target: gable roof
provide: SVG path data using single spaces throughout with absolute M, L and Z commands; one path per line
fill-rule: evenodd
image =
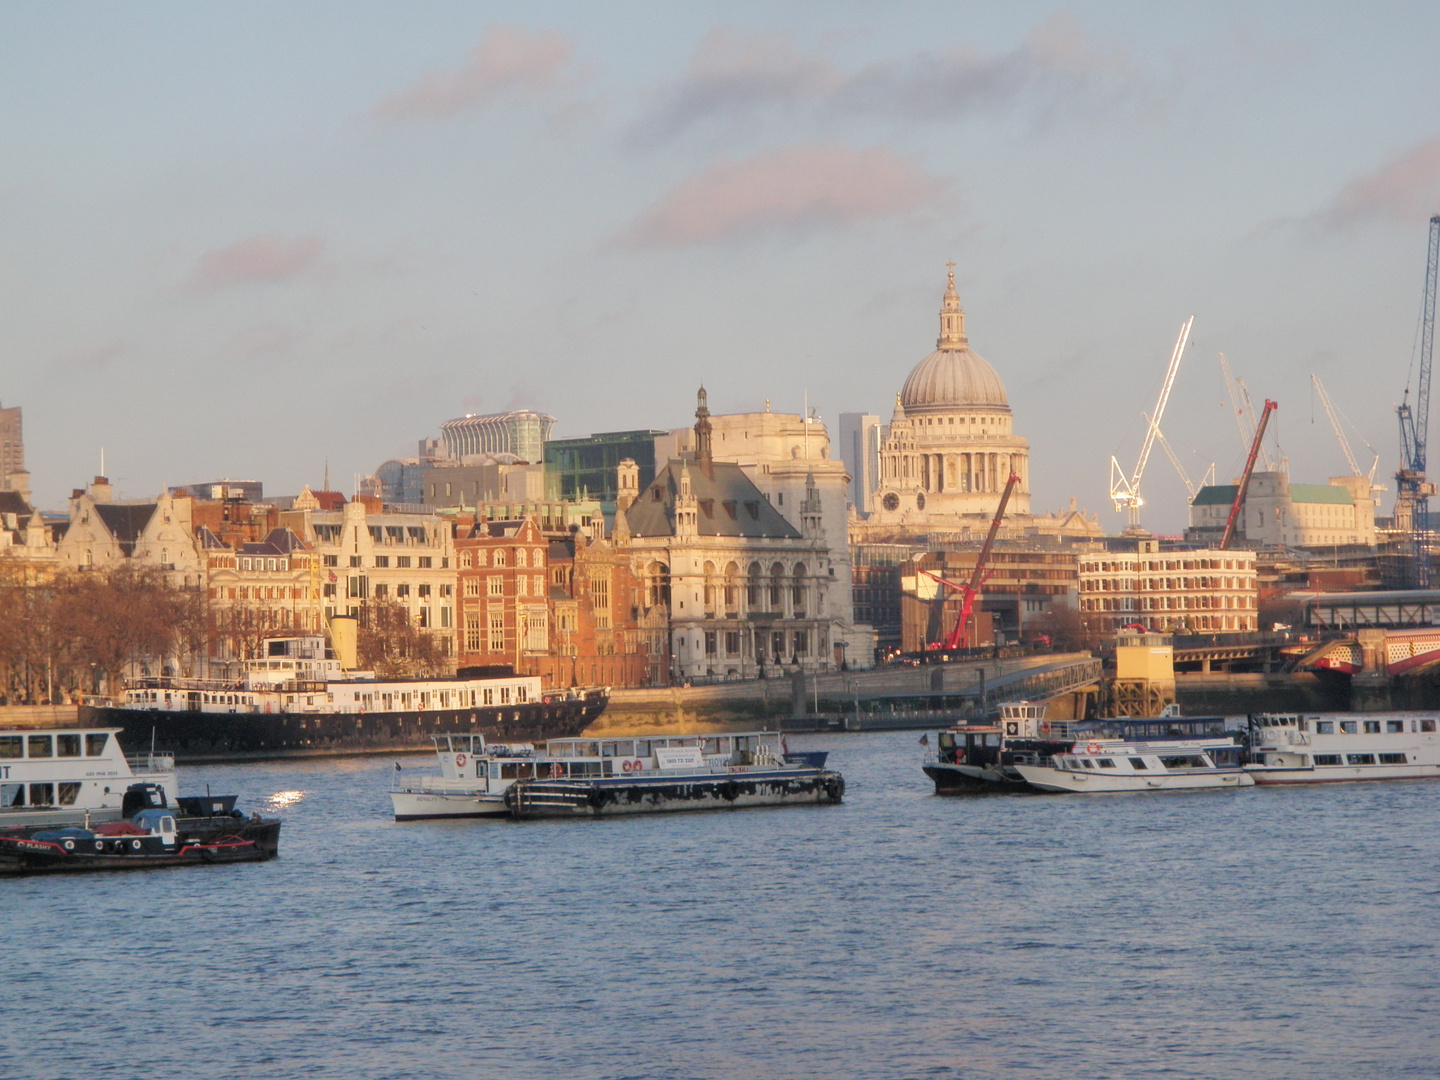
M 131 557 L 137 542 L 156 511 L 156 503 L 131 504 L 96 504 L 95 509 L 102 522 L 116 540 L 124 556 Z
M 709 475 L 697 462 L 672 459 L 626 512 L 626 520 L 632 537 L 674 536 L 675 506 L 679 496 L 681 470 L 688 467 L 692 493 L 697 505 L 697 534 L 703 536 L 799 538 L 801 534 L 777 511 L 736 462 L 712 461 Z

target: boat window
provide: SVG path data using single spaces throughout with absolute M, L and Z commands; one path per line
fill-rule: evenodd
M 81 782 L 63 782 L 58 785 L 59 791 L 59 805 L 70 806 L 75 804 L 81 788 Z
M 1143 759 L 1138 757 L 1129 757 L 1129 761 L 1133 770 L 1142 771 L 1148 769 Z
M 1404 733 L 1404 720 L 1391 720 L 1386 722 L 1386 731 L 1389 733 Z
M 49 758 L 53 756 L 53 747 L 52 738 L 47 735 L 40 736 L 32 735 L 28 737 L 28 758 Z
M 1095 767 L 1094 762 L 1088 758 L 1083 758 L 1081 761 L 1084 768 L 1093 770 Z
M 1337 766 L 1342 764 L 1341 756 L 1337 754 L 1317 754 L 1313 756 L 1313 761 L 1316 766 Z
M 25 805 L 24 796 L 25 788 L 24 784 L 15 784 L 0 784 L 0 807 L 19 807 Z
M 1374 754 L 1350 754 L 1345 757 L 1347 757 L 1347 764 L 1352 765 L 1371 765 L 1375 764 Z
M 1181 756 L 1161 757 L 1160 759 L 1161 765 L 1167 770 L 1171 770 L 1191 768 L 1195 763 L 1191 758 Z
M 1340 721 L 1340 728 L 1343 733 L 1348 733 L 1352 734 L 1357 732 L 1357 725 L 1356 721 L 1350 720 Z
M 651 743 L 649 740 L 635 740 L 635 755 L 641 757 L 649 756 L 652 754 Z
M 1298 720 L 1298 729 L 1302 732 L 1308 732 L 1309 728 L 1309 721 L 1303 718 Z
M 86 737 L 86 756 L 100 756 L 104 754 L 109 733 L 88 733 Z
M 1098 761 L 1098 767 L 1103 769 L 1107 768 L 1113 769 L 1117 767 L 1113 759 L 1103 758 Z
M 1334 721 L 1324 721 L 1316 720 L 1316 734 L 1334 734 Z
M 31 783 L 29 787 L 30 806 L 45 806 L 54 805 L 54 786 L 49 783 Z
M 501 779 L 501 764 L 498 762 L 491 762 L 489 767 L 490 771 L 489 775 L 491 779 Z
M 1419 730 L 1422 732 L 1436 732 L 1436 721 L 1433 719 L 1422 719 L 1419 723 Z
M 1382 753 L 1378 755 L 1380 764 L 1407 764 L 1407 757 L 1405 753 Z
M 14 759 L 23 757 L 23 736 L 0 736 L 0 759 Z
M 1380 721 L 1367 721 L 1369 720 L 1363 722 L 1363 731 L 1368 734 L 1380 732 Z
M 81 736 L 76 732 L 56 735 L 57 751 L 57 757 L 81 757 Z

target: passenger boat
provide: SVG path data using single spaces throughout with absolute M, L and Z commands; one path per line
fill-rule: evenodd
M 1428 778 L 1440 777 L 1440 733 L 1434 716 L 1314 716 L 1259 714 L 1247 718 L 1251 761 L 1245 770 L 1260 785 Z
M 0 827 L 36 827 L 114 821 L 142 809 L 140 790 L 150 789 L 173 801 L 178 793 L 173 756 L 160 752 L 126 757 L 118 738 L 121 729 L 112 727 L 71 727 L 54 729 L 0 729 Z
M 86 723 L 119 725 L 128 739 L 149 743 L 189 761 L 218 758 L 380 750 L 423 745 L 438 732 L 471 732 L 505 742 L 578 734 L 602 713 L 609 701 L 608 688 L 544 691 L 539 677 L 490 672 L 451 679 L 376 680 L 373 672 L 344 669 L 320 635 L 265 639 L 260 657 L 244 662 L 241 679 L 232 682 L 152 677 L 131 684 L 118 701 L 81 706 L 81 717 Z
M 1015 767 L 1026 782 L 1042 791 L 1068 793 L 1130 792 L 1164 790 L 1185 790 L 1250 787 L 1255 781 L 1241 765 L 1241 747 L 1233 738 L 1181 739 L 1173 742 L 1131 742 L 1119 739 L 1097 739 L 1073 745 L 1067 752 L 1052 756 L 1045 764 L 1020 764 Z
M 565 738 L 534 745 L 488 745 L 480 735 L 460 734 L 434 737 L 442 775 L 394 785 L 391 794 L 396 820 L 442 817 L 479 817 L 608 816 L 631 813 L 839 803 L 844 797 L 844 776 L 825 767 L 825 753 L 788 753 L 783 738 L 776 732 L 711 735 L 683 735 L 610 739 Z
M 1033 790 L 1018 770 L 1019 765 L 1044 766 L 1053 756 L 1065 754 L 1074 744 L 1110 739 L 1132 742 L 1159 739 L 1225 738 L 1224 717 L 1183 717 L 1176 706 L 1169 706 L 1157 717 L 1134 718 L 1126 717 L 1080 721 L 1047 721 L 1044 702 L 1021 701 L 1002 703 L 997 724 L 961 724 L 938 733 L 934 755 L 928 754 L 922 768 L 936 785 L 936 794 L 966 794 L 983 792 Z

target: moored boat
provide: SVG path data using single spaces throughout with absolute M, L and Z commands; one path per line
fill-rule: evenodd
M 117 727 L 70 727 L 49 729 L 0 729 L 0 827 L 38 827 L 112 821 L 132 814 L 146 805 L 146 788 L 173 802 L 178 792 L 173 755 L 155 752 L 127 757 L 122 748 Z
M 1440 738 L 1435 717 L 1414 715 L 1306 716 L 1291 714 L 1255 714 L 1247 718 L 1251 760 L 1245 769 L 1258 785 L 1434 778 L 1440 777 Z
M 844 778 L 826 767 L 823 753 L 790 754 L 779 733 L 761 732 L 717 735 L 687 735 L 607 739 L 576 738 L 554 739 L 532 746 L 496 746 L 471 735 L 437 736 L 435 740 L 443 775 L 412 783 L 397 783 L 391 793 L 396 820 L 436 817 L 477 817 L 608 816 L 631 813 L 837 803 L 844 798 Z
M 1020 764 L 1015 767 L 1026 782 L 1042 791 L 1062 793 L 1106 793 L 1251 787 L 1255 782 L 1241 765 L 1241 746 L 1232 738 L 1209 738 L 1158 742 L 1131 742 L 1119 739 L 1099 739 L 1073 745 L 1066 753 L 1054 755 L 1044 764 Z
M 265 639 L 260 657 L 245 662 L 240 679 L 228 682 L 172 678 L 145 678 L 128 687 L 120 700 L 80 706 L 84 722 L 118 726 L 130 741 L 150 744 L 187 761 L 236 757 L 372 751 L 423 746 L 439 732 L 469 732 L 507 743 L 580 733 L 602 713 L 610 697 L 606 687 L 545 691 L 538 677 L 486 672 L 446 679 L 376 679 L 373 672 L 345 669 L 319 635 Z

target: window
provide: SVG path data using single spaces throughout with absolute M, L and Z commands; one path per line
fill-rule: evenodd
M 1107 768 L 1112 769 L 1117 768 L 1114 760 L 1107 758 L 1102 758 L 1098 760 L 1098 766 L 1103 769 Z
M 1316 734 L 1334 734 L 1334 722 L 1326 720 L 1316 720 Z
M 529 578 L 525 575 L 519 575 L 516 579 L 516 592 L 517 596 L 524 596 L 528 595 L 528 588 Z
M 56 735 L 57 757 L 81 757 L 81 736 L 76 732 Z
M 92 733 L 86 735 L 86 756 L 103 756 L 109 736 L 105 733 L 97 734 Z M 0 740 L 0 757 L 11 756 L 4 753 L 3 740 Z M 17 752 L 14 756 L 19 756 Z
M 75 804 L 82 785 L 78 782 L 62 782 L 58 784 L 59 800 L 59 806 L 70 806 Z
M 480 594 L 480 579 L 476 577 L 469 577 L 464 580 L 463 587 L 463 595 L 467 597 L 478 597 Z
M 396 568 L 411 568 L 411 556 L 396 556 Z
M 491 612 L 489 616 L 489 651 L 494 652 L 503 652 L 505 647 L 504 616 L 503 612 Z
M 439 609 L 441 618 L 440 623 L 441 628 L 451 628 L 451 608 L 446 606 Z
M 1386 731 L 1389 733 L 1404 733 L 1404 720 L 1391 720 L 1386 722 Z
M 472 553 L 469 551 L 462 551 L 457 555 L 458 563 L 458 568 L 463 569 L 469 569 L 472 565 Z
M 705 651 L 707 656 L 712 656 L 716 655 L 717 649 L 716 631 L 705 631 Z
M 1380 721 L 1363 721 L 1363 729 L 1366 734 L 1380 733 Z
M 481 648 L 481 639 L 480 616 L 475 613 L 468 613 L 464 616 L 465 624 L 465 647 L 468 652 L 479 652 Z
M 1407 763 L 1407 755 L 1404 753 L 1382 753 L 1378 755 L 1380 764 L 1402 765 Z
M 431 584 L 419 584 L 417 588 L 418 596 L 423 597 L 429 597 L 431 594 Z
M 739 655 L 741 650 L 741 634 L 737 631 L 727 631 L 725 635 L 725 646 L 726 654 L 733 657 Z
M 1357 726 L 1356 721 L 1350 720 L 1340 721 L 1340 728 L 1343 733 L 1354 734 L 1357 730 Z
M 326 567 L 338 567 L 338 556 L 334 555 L 323 555 L 323 565 Z M 248 569 L 248 564 L 245 568 Z
M 383 583 L 377 583 L 374 587 L 374 594 L 376 598 L 385 598 L 388 596 L 389 588 L 387 584 Z
M 337 593 L 337 588 L 335 583 L 326 583 L 323 587 L 323 595 L 326 597 L 335 597 Z
M 496 550 L 494 553 L 494 558 L 493 565 L 497 567 L 502 567 L 506 565 L 506 552 L 503 550 Z
M 28 739 L 28 758 L 49 758 L 54 756 L 51 737 L 47 735 L 30 735 Z
M 1375 759 L 1373 754 L 1348 754 L 1346 756 L 1348 765 L 1371 765 L 1375 764 Z
M 1419 723 L 1419 730 L 1422 732 L 1436 732 L 1436 721 L 1433 719 L 1422 719 Z
M 375 557 L 374 563 L 376 568 L 389 568 L 389 555 L 380 555 Z
M 418 556 L 418 568 L 432 568 L 432 556 Z
M 401 583 L 396 585 L 396 594 L 397 598 L 402 598 L 410 596 L 410 585 L 407 583 Z
M 1341 764 L 1341 756 L 1337 754 L 1317 754 L 1313 756 L 1313 761 L 1316 766 L 1337 766 Z
M 528 553 L 524 548 L 516 550 L 516 560 L 515 565 L 518 567 L 528 567 Z
M 492 576 L 487 579 L 489 596 L 504 596 L 504 579 L 499 576 Z
M 1133 771 L 1144 771 L 1148 769 L 1143 759 L 1138 757 L 1130 757 L 1129 760 Z
M 0 736 L 0 759 L 17 759 L 23 757 L 23 736 L 13 735 L 9 736 Z M 106 736 L 99 736 L 102 740 Z M 92 739 L 97 737 L 91 735 Z
M 349 565 L 353 568 L 358 568 L 362 566 L 362 557 L 358 555 L 351 555 L 349 558 Z
M 808 645 L 808 631 L 798 630 L 794 632 L 794 652 L 796 656 L 805 656 L 809 654 Z

